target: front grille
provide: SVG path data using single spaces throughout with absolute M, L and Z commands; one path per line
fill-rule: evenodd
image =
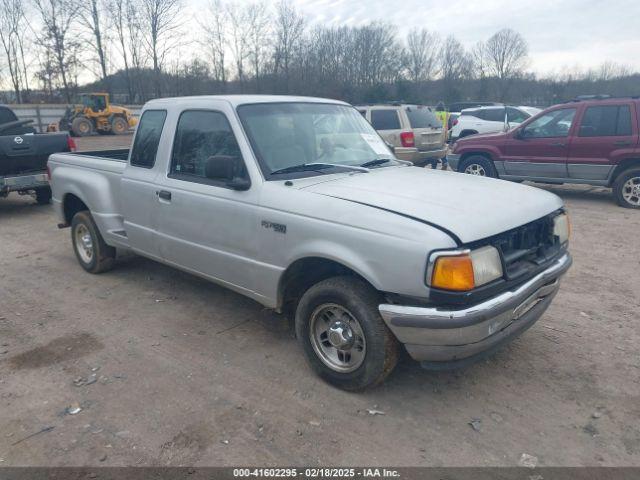
M 557 238 L 553 234 L 553 214 L 498 235 L 492 238 L 489 243 L 497 248 L 501 256 L 506 279 L 513 280 L 526 276 L 536 271 L 556 257 L 561 248 Z

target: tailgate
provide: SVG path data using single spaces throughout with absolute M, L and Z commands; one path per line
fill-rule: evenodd
M 441 123 L 435 114 L 429 107 L 420 105 L 411 105 L 404 108 L 414 135 L 415 145 L 420 151 L 426 151 L 440 149 L 444 144 L 444 131 Z
M 415 144 L 418 149 L 422 151 L 426 151 L 440 149 L 444 144 L 444 134 L 442 128 L 424 128 L 420 129 L 414 129 Z
M 0 136 L 0 175 L 10 175 L 36 171 L 44 171 L 50 154 L 58 152 L 65 152 L 70 150 L 67 141 L 67 134 L 62 134 L 34 134 L 12 135 Z

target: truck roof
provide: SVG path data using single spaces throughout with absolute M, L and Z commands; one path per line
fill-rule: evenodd
M 151 100 L 145 105 L 152 106 L 174 106 L 184 104 L 193 105 L 199 103 L 205 104 L 213 100 L 220 101 L 226 101 L 234 107 L 245 104 L 266 103 L 300 102 L 313 103 L 331 103 L 343 105 L 350 105 L 342 101 L 332 99 L 313 97 L 298 96 L 278 95 L 204 95 L 202 96 L 191 96 L 164 98 Z

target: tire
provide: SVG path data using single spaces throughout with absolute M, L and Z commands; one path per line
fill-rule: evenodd
M 35 189 L 36 201 L 39 205 L 46 205 L 50 203 L 52 196 L 52 192 L 50 188 L 51 187 L 45 187 L 43 188 Z
M 623 171 L 616 179 L 613 185 L 612 192 L 617 204 L 625 208 L 640 209 L 640 168 L 630 168 L 630 169 Z
M 471 155 L 463 160 L 458 167 L 458 171 L 464 173 L 480 176 L 484 176 L 494 178 L 498 178 L 498 174 L 492 161 L 483 155 Z
M 71 237 L 73 248 L 79 263 L 86 271 L 95 274 L 105 272 L 113 268 L 116 256 L 116 249 L 106 244 L 95 223 L 89 211 L 84 210 L 75 214 L 71 223 Z M 84 237 L 88 234 L 88 238 Z
M 297 306 L 295 318 L 296 334 L 310 366 L 322 379 L 335 386 L 348 391 L 357 391 L 380 384 L 391 372 L 397 363 L 398 355 L 398 341 L 389 330 L 380 315 L 378 307 L 382 300 L 377 292 L 364 281 L 354 277 L 342 276 L 327 279 L 318 283 L 305 292 Z M 351 346 L 341 349 L 333 347 L 335 338 L 344 341 L 346 337 Z M 332 325 L 334 337 L 326 335 Z
M 114 134 L 118 135 L 122 135 L 128 133 L 129 127 L 128 123 L 124 117 L 117 116 L 112 119 L 111 124 L 111 130 Z
M 73 121 L 71 127 L 72 131 L 75 136 L 80 137 L 87 136 L 92 134 L 94 130 L 93 125 L 91 121 L 85 117 L 76 117 Z

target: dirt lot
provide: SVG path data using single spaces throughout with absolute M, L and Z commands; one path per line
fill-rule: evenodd
M 537 457 L 539 465 L 640 465 L 640 217 L 640 213 L 616 207 L 605 189 L 578 187 L 545 187 L 563 197 L 571 211 L 573 227 L 572 248 L 575 262 L 550 310 L 530 331 L 490 360 L 456 373 L 429 373 L 405 358 L 384 386 L 363 394 L 350 394 L 327 386 L 309 371 L 287 321 L 237 294 L 159 264 L 132 256 L 121 259 L 113 272 L 97 276 L 85 273 L 77 264 L 70 246 L 69 230 L 58 230 L 51 207 L 38 207 L 32 199 L 13 195 L 0 201 L 0 465 L 283 465 L 360 465 L 367 464 L 452 466 L 517 465 L 523 453 Z M 113 136 L 80 141 L 82 148 L 113 148 Z M 72 416 L 67 408 L 76 405 L 82 410 Z M 383 411 L 385 415 L 371 415 L 367 409 Z

